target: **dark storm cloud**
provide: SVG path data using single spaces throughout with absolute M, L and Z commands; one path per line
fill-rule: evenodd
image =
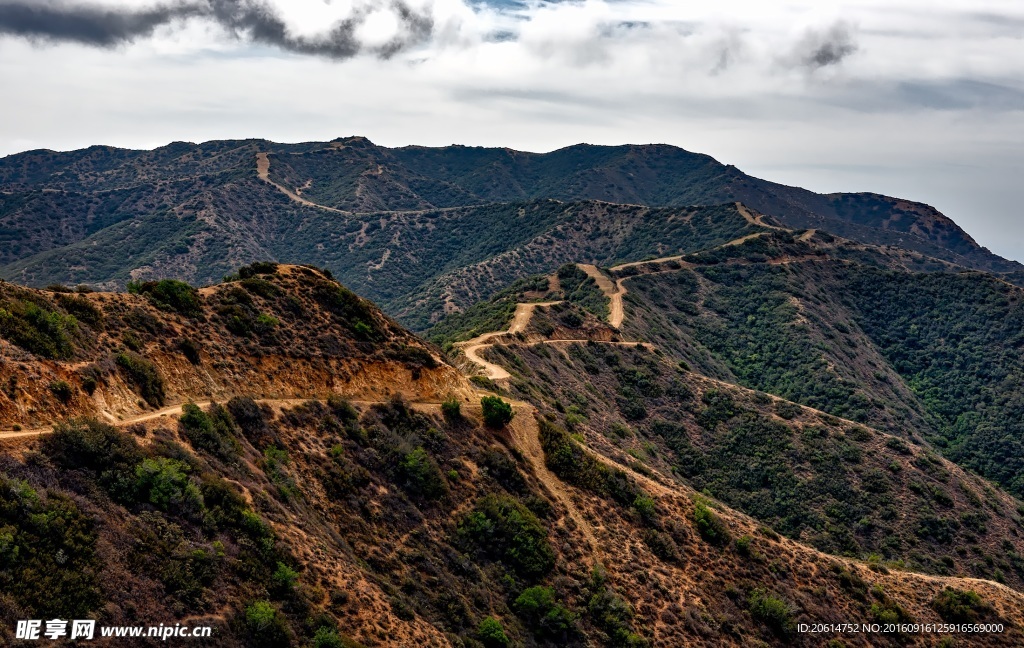
M 796 59 L 804 66 L 811 69 L 817 69 L 836 65 L 858 50 L 858 47 L 848 26 L 840 22 L 823 31 L 809 31 L 797 46 Z
M 425 41 L 432 35 L 433 21 L 428 14 L 419 13 L 401 0 L 380 3 L 394 13 L 401 27 L 399 33 L 388 43 L 370 48 L 363 47 L 356 37 L 356 32 L 370 13 L 370 7 L 364 7 L 331 27 L 325 34 L 313 38 L 289 35 L 286 24 L 274 9 L 261 0 L 201 0 L 158 5 L 147 9 L 106 8 L 101 6 L 53 2 L 47 3 L 0 0 L 0 35 L 16 36 L 36 41 L 71 42 L 100 47 L 113 47 L 151 36 L 158 27 L 189 19 L 202 19 L 218 24 L 237 38 L 295 53 L 338 59 L 349 58 L 365 51 L 387 58 L 412 45 Z

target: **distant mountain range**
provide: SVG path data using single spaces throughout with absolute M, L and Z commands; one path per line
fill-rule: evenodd
M 462 309 L 497 289 L 490 277 L 481 287 L 466 279 L 479 269 L 495 273 L 494 258 L 504 257 L 498 283 L 532 272 L 549 272 L 565 261 L 608 263 L 694 250 L 664 231 L 667 223 L 682 223 L 691 206 L 701 206 L 706 245 L 721 244 L 743 227 L 723 204 L 740 202 L 791 229 L 819 228 L 858 242 L 901 247 L 968 268 L 1006 274 L 1011 281 L 1024 275 L 1024 266 L 991 253 L 950 220 L 928 205 L 872 194 L 819 194 L 754 178 L 707 156 L 664 145 L 603 147 L 581 144 L 546 154 L 458 146 L 383 148 L 359 136 L 330 142 L 287 145 L 260 140 L 175 143 L 149 152 L 97 147 L 72 152 L 32 151 L 0 159 L 0 276 L 36 287 L 58 282 L 116 288 L 131 279 L 174 277 L 197 283 L 211 283 L 241 264 L 266 258 L 319 264 L 408 324 L 420 330 L 446 312 Z

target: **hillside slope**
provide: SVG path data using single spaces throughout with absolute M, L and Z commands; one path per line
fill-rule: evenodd
M 973 645 L 1017 645 L 1024 639 L 1024 596 L 992 581 L 922 575 L 877 563 L 833 557 L 788 538 L 696 491 L 669 474 L 657 460 L 644 467 L 598 437 L 601 427 L 587 427 L 586 447 L 559 426 L 574 425 L 550 396 L 512 402 L 512 421 L 484 426 L 479 392 L 431 349 L 317 269 L 257 263 L 230 282 L 199 291 L 171 282 L 136 285 L 132 295 L 54 293 L 1 284 L 0 330 L 4 394 L 0 440 L 0 535 L 4 553 L 0 568 L 0 636 L 8 642 L 16 618 L 97 618 L 100 624 L 212 624 L 216 646 L 541 646 L 816 645 L 837 637 L 846 645 L 927 646 L 936 636 L 908 630 L 868 635 L 798 634 L 795 624 L 813 622 L 936 622 L 965 620 L 1002 624 L 1002 633 L 968 635 Z M 981 546 L 1004 536 L 1019 522 L 1003 495 L 983 495 L 993 506 Z M 917 475 L 915 447 L 905 459 L 907 476 Z M 701 377 L 679 374 L 696 392 L 705 390 Z M 819 414 L 799 412 L 793 424 L 810 425 Z M 70 414 L 104 418 L 112 425 L 88 419 L 59 422 Z M 983 486 L 953 471 L 971 493 Z M 567 285 L 584 280 L 565 270 Z M 824 420 L 839 435 L 852 433 Z M 956 560 L 951 572 L 968 571 Z

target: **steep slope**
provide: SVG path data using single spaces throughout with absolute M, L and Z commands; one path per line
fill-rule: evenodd
M 315 268 L 261 264 L 243 268 L 236 280 L 199 291 L 171 282 L 136 285 L 132 295 L 51 293 L 5 285 L 0 320 L 5 425 L 38 425 L 36 436 L 0 437 L 0 584 L 0 636 L 8 642 L 17 618 L 96 618 L 100 625 L 212 625 L 215 635 L 203 645 L 234 646 L 727 645 L 816 645 L 834 637 L 849 645 L 927 646 L 936 636 L 907 628 L 867 635 L 797 633 L 797 623 L 976 621 L 1001 625 L 1001 631 L 966 636 L 978 645 L 1017 645 L 1024 637 L 1022 594 L 991 581 L 929 576 L 827 555 L 776 533 L 651 467 L 643 467 L 587 430 L 588 449 L 557 425 L 576 425 L 547 397 L 511 404 L 512 421 L 495 420 L 490 404 L 429 348 Z M 994 510 L 983 545 L 1017 520 L 1011 512 L 997 519 Z M 104 416 L 116 427 L 86 419 L 60 423 L 67 414 Z M 586 282 L 565 270 L 566 287 Z M 802 425 L 820 414 L 803 412 L 794 417 Z M 188 405 L 212 397 L 227 404 Z
M 628 279 L 627 310 L 635 309 L 626 326 L 628 334 L 654 343 L 711 376 L 759 389 L 900 435 L 926 439 L 950 457 L 1020 495 L 1021 402 L 1020 323 L 1023 295 L 1021 289 L 982 273 L 954 272 L 915 256 L 818 240 L 785 242 L 779 234 L 684 258 L 677 268 L 663 268 Z
M 245 278 L 198 291 L 176 280 L 138 284 L 140 294 L 80 293 L 51 293 L 0 283 L 0 349 L 5 361 L 0 370 L 0 425 L 30 428 L 70 415 L 102 416 L 112 421 L 193 397 L 205 400 L 237 393 L 276 399 L 322 396 L 341 390 L 356 396 L 361 388 L 375 393 L 385 384 L 395 391 L 431 397 L 451 389 L 458 375 L 443 366 L 432 351 L 366 302 L 315 269 L 304 267 L 260 264 L 242 269 Z

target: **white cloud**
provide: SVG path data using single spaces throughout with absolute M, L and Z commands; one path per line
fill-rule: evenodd
M 99 143 L 147 147 L 172 141 L 254 136 L 293 142 L 360 133 L 386 145 L 463 143 L 549 150 L 574 143 L 665 142 L 708 153 L 765 177 L 820 190 L 877 190 L 933 203 L 998 252 L 1024 260 L 1024 226 L 1015 218 L 1024 197 L 1018 181 L 1024 161 L 1024 4 L 997 0 L 789 2 L 637 0 L 475 5 L 462 0 L 409 0 L 432 17 L 432 37 L 383 62 L 368 54 L 340 62 L 248 44 L 199 19 L 162 27 L 151 37 L 109 51 L 76 45 L 38 45 L 0 36 L 0 84 L 10 92 L 0 108 L 0 154 L 41 146 L 64 149 Z M 372 0 L 273 0 L 293 37 L 314 38 Z M 382 9 L 356 33 L 363 46 L 381 46 L 402 30 L 389 1 L 373 3 Z M 143 0 L 122 0 L 135 8 L 155 5 Z

